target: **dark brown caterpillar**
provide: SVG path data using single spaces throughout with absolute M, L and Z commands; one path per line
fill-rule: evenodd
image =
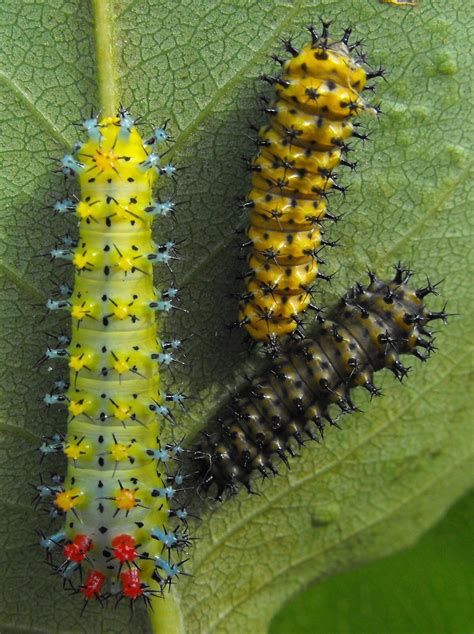
M 218 419 L 218 429 L 205 434 L 194 449 L 201 487 L 206 490 L 215 483 L 217 499 L 221 499 L 224 492 L 234 494 L 242 483 L 251 492 L 251 479 L 256 471 L 265 476 L 275 472 L 275 457 L 287 463 L 287 454 L 293 455 L 293 440 L 301 446 L 306 438 L 316 439 L 318 433 L 323 436 L 325 424 L 337 425 L 330 413 L 330 405 L 336 405 L 342 413 L 351 413 L 355 410 L 351 395 L 353 388 L 361 385 L 374 396 L 380 393 L 373 381 L 373 374 L 387 367 L 401 381 L 409 370 L 400 362 L 399 355 L 412 354 L 424 362 L 434 349 L 432 332 L 426 328 L 429 321 L 448 318 L 445 311 L 431 312 L 425 307 L 424 298 L 430 293 L 437 294 L 436 286 L 428 282 L 425 287 L 413 290 L 407 285 L 412 272 L 397 264 L 395 277 L 386 283 L 371 273 L 368 287 L 358 284 L 345 295 L 327 320 L 321 319 L 321 326 L 315 338 L 291 343 L 274 362 L 267 373 L 251 381 L 249 387 L 236 399 L 223 419 Z
M 300 334 L 301 313 L 309 307 L 316 308 L 312 302 L 313 284 L 317 277 L 328 278 L 317 270 L 320 260 L 318 254 L 322 246 L 335 244 L 323 239 L 322 223 L 335 218 L 327 211 L 326 198 L 330 189 L 345 191 L 337 182 L 334 171 L 340 164 L 355 168 L 355 164 L 345 160 L 348 137 L 367 138 L 351 120 L 364 111 L 377 115 L 380 108 L 368 104 L 360 95 L 367 88 L 366 81 L 383 75 L 383 69 L 366 73 L 362 58 L 351 57 L 351 51 L 359 44 L 348 45 L 351 29 L 346 29 L 340 41 L 329 39 L 328 24 L 323 23 L 321 36 L 310 26 L 311 42 L 298 51 L 289 40 L 283 43 L 292 57 L 287 62 L 276 58 L 282 67 L 281 77 L 262 77 L 274 87 L 275 99 L 264 109 L 271 119 L 269 124 L 260 128 L 256 142 L 258 153 L 248 164 L 252 174 L 251 191 L 240 205 L 250 210 L 250 221 L 244 246 L 251 248 L 245 291 L 240 302 L 239 321 L 253 340 L 271 342 L 291 333 Z

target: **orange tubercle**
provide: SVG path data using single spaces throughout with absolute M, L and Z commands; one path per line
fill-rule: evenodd
M 66 490 L 57 494 L 54 502 L 57 507 L 66 512 L 70 510 L 75 507 L 79 503 L 80 499 L 83 495 L 83 492 L 78 488 L 73 488 L 75 489 Z
M 131 489 L 122 488 L 115 497 L 115 502 L 118 509 L 126 510 L 130 510 L 137 505 L 136 491 Z

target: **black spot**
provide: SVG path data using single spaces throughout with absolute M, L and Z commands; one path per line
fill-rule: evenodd
M 327 52 L 321 49 L 319 49 L 314 53 L 314 57 L 319 60 L 327 60 L 329 56 L 328 56 Z

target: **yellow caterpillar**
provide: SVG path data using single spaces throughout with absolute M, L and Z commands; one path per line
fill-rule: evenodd
M 170 138 L 164 125 L 143 141 L 129 112 L 121 108 L 117 116 L 100 120 L 92 117 L 83 123 L 89 139 L 64 156 L 57 171 L 79 179 L 81 199 L 71 197 L 53 205 L 58 214 L 73 213 L 79 218 L 79 238 L 77 243 L 68 238 L 51 251 L 51 258 L 71 261 L 75 270 L 74 289 L 61 288 L 62 298 L 47 300 L 48 310 L 69 310 L 72 322 L 72 338 L 60 337 L 59 348 L 48 348 L 41 362 L 62 358 L 67 360 L 70 373 L 69 386 L 60 381 L 44 399 L 47 405 L 64 404 L 69 412 L 67 435 L 45 438 L 40 452 L 44 455 L 62 452 L 69 460 L 65 482 L 58 478 L 51 484 L 41 483 L 36 489 L 40 501 L 52 500 L 52 513 L 65 519 L 63 528 L 51 536 L 41 535 L 41 543 L 51 559 L 59 548 L 65 557 L 56 570 L 89 600 L 113 595 L 134 600 L 141 597 L 147 602 L 181 573 L 180 553 L 189 543 L 186 528 L 187 509 L 176 507 L 176 494 L 184 478 L 169 465 L 180 457 L 180 445 L 160 446 L 160 419 L 174 420 L 168 405 L 183 402 L 183 394 L 163 394 L 160 387 L 160 364 L 170 364 L 180 341 L 160 342 L 157 338 L 157 313 L 171 310 L 177 290 L 158 291 L 153 284 L 153 263 L 169 264 L 174 255 L 174 243 L 154 244 L 152 237 L 153 218 L 174 212 L 173 202 L 156 200 L 152 193 L 159 175 L 174 177 L 177 168 L 172 164 L 162 165 L 156 148 Z M 79 568 L 83 582 L 76 588 L 72 579 Z
M 276 59 L 282 66 L 281 77 L 262 77 L 275 87 L 275 99 L 265 110 L 271 117 L 270 123 L 260 128 L 256 142 L 258 153 L 248 165 L 252 173 L 251 190 L 241 206 L 250 210 L 250 222 L 247 232 L 248 241 L 242 245 L 250 247 L 249 270 L 246 276 L 246 288 L 240 302 L 239 321 L 253 340 L 271 342 L 296 331 L 300 335 L 301 315 L 308 307 L 316 308 L 312 302 L 313 284 L 317 277 L 328 277 L 318 272 L 319 252 L 323 245 L 334 245 L 323 238 L 322 223 L 333 218 L 328 212 L 326 198 L 330 189 L 345 190 L 337 184 L 334 171 L 339 165 L 356 166 L 344 159 L 349 137 L 367 138 L 358 132 L 352 119 L 363 112 L 378 113 L 378 108 L 368 104 L 361 96 L 368 79 L 382 76 L 383 69 L 367 74 L 361 60 L 351 57 L 351 51 L 357 44 L 349 47 L 350 28 L 339 41 L 328 39 L 328 24 L 323 24 L 321 36 L 310 26 L 312 41 L 299 51 L 287 40 L 285 48 L 293 57 L 287 61 Z

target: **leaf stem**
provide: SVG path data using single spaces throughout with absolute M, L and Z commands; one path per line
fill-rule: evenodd
M 96 56 L 97 76 L 100 104 L 103 117 L 114 116 L 118 107 L 118 96 L 117 77 L 115 61 L 114 40 L 114 0 L 92 0 L 95 30 Z
M 114 0 L 92 0 L 95 30 L 96 54 L 96 61 L 98 81 L 99 99 L 103 117 L 115 116 L 119 103 L 114 45 Z M 153 634 L 184 634 L 184 626 L 181 613 L 175 592 L 171 591 L 162 599 L 152 599 L 149 615 Z
M 171 588 L 170 592 L 166 593 L 163 599 L 152 599 L 151 607 L 148 612 L 153 634 L 185 634 L 184 625 L 178 599 L 175 590 Z

